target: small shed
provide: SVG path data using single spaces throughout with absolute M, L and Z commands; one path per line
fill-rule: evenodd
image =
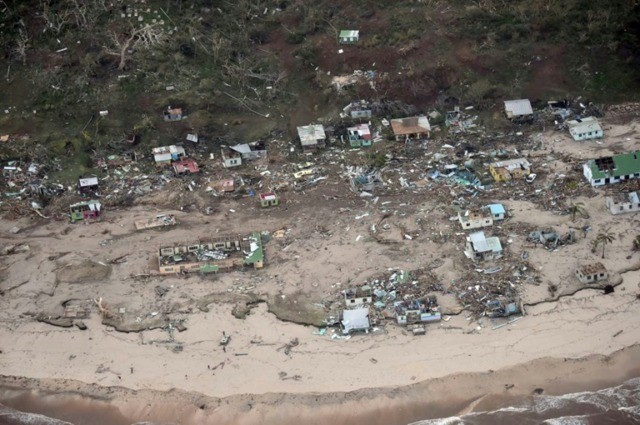
M 508 119 L 512 119 L 533 116 L 533 110 L 529 99 L 519 99 L 517 100 L 510 100 L 504 101 L 505 109 L 505 113 Z
M 605 266 L 601 262 L 596 262 L 578 267 L 575 272 L 576 276 L 582 283 L 587 284 L 608 279 L 608 272 Z
M 271 206 L 275 206 L 279 204 L 279 200 L 278 196 L 274 193 L 273 192 L 269 192 L 269 193 L 260 194 L 259 197 L 261 205 L 264 208 Z
M 340 44 L 356 44 L 359 40 L 359 30 L 341 30 L 339 36 L 339 40 Z
M 579 141 L 592 139 L 603 138 L 603 130 L 597 118 L 593 117 L 586 117 L 581 119 L 571 120 L 566 123 L 570 134 L 575 141 Z
M 78 188 L 81 194 L 86 194 L 93 193 L 98 191 L 99 187 L 98 176 L 90 176 L 92 177 L 79 178 L 78 183 Z
M 369 307 L 362 307 L 356 309 L 343 311 L 343 318 L 341 322 L 343 329 L 343 333 L 348 334 L 354 332 L 366 332 L 370 329 L 369 312 Z

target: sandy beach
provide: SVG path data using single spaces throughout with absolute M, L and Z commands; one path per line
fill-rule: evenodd
M 224 423 L 245 424 L 341 423 L 401 424 L 481 406 L 488 395 L 513 396 L 531 394 L 537 387 L 553 394 L 606 387 L 639 375 L 640 255 L 631 251 L 631 239 L 637 235 L 638 213 L 613 216 L 604 206 L 604 191 L 586 190 L 571 199 L 583 203 L 590 217 L 572 220 L 563 205 L 544 207 L 552 193 L 535 194 L 533 187 L 545 188 L 563 174 L 576 177 L 580 186 L 588 186 L 567 157 L 578 163 L 589 158 L 637 146 L 636 124 L 611 124 L 606 144 L 575 145 L 556 133 L 541 134 L 543 149 L 527 153 L 540 171 L 534 186 L 498 187 L 480 195 L 477 202 L 501 201 L 512 217 L 494 229 L 506 245 L 505 259 L 499 261 L 521 293 L 526 315 L 516 320 L 476 317 L 460 305 L 448 287 L 462 277 L 469 278 L 469 290 L 487 278 L 463 255 L 464 235 L 445 204 L 421 191 L 379 197 L 391 214 L 386 244 L 368 236 L 371 226 L 380 219 L 379 205 L 346 191 L 344 179 L 332 174 L 321 186 L 303 193 L 284 193 L 281 209 L 261 210 L 252 198 L 216 198 L 214 214 L 181 211 L 181 206 L 208 202 L 206 193 L 162 192 L 143 197 L 133 207 L 107 211 L 100 222 L 76 225 L 37 218 L 0 221 L 2 244 L 29 247 L 3 256 L 0 307 L 0 382 L 4 388 L 0 401 L 10 406 L 21 390 L 39 390 L 69 397 L 89 396 L 117 409 L 122 418 L 186 424 Z M 342 289 L 397 269 L 425 269 L 446 288 L 438 296 L 445 320 L 428 326 L 426 337 L 416 337 L 390 320 L 380 324 L 369 333 L 341 340 L 310 325 L 328 313 L 323 306 L 341 303 Z M 236 270 L 213 275 L 157 276 L 157 247 L 253 230 L 285 234 L 265 242 L 266 268 L 259 270 Z M 561 233 L 589 226 L 593 231 L 576 231 L 577 243 L 547 250 L 526 241 L 528 230 L 552 226 Z M 597 261 L 605 263 L 616 291 L 605 296 L 601 286 L 584 287 L 573 275 L 577 265 Z M 179 225 L 169 230 L 136 232 L 132 222 L 159 213 L 175 213 Z M 48 324 L 70 304 L 88 308 L 91 315 L 81 320 L 87 330 Z M 616 235 L 603 260 L 588 243 L 603 226 Z M 116 323 L 105 322 L 93 300 L 100 299 L 121 319 Z M 231 338 L 225 349 L 218 343 L 223 332 Z M 454 198 L 467 195 L 452 187 Z M 518 259 L 525 250 L 528 256 L 526 264 Z M 238 319 L 237 309 L 249 312 Z

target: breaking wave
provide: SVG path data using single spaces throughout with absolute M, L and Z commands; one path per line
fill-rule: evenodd
M 473 412 L 465 415 L 445 418 L 425 420 L 412 423 L 411 425 L 501 425 L 513 424 L 532 425 L 536 424 L 553 425 L 600 425 L 604 424 L 621 425 L 633 425 L 640 424 L 640 378 L 635 378 L 625 382 L 621 385 L 592 392 L 580 392 L 557 396 L 545 395 L 534 395 L 525 398 L 517 404 L 490 411 Z

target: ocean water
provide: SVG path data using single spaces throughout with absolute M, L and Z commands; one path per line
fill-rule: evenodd
M 632 425 L 640 424 L 640 378 L 635 378 L 625 382 L 621 385 L 591 392 L 581 392 L 555 396 L 542 394 L 522 397 L 515 401 L 511 398 L 509 402 L 499 398 L 485 400 L 487 404 L 497 406 L 492 410 L 472 412 L 464 415 L 414 421 L 409 425 L 607 425 Z M 25 392 L 18 396 L 4 399 L 0 405 L 0 425 L 160 425 L 147 422 L 138 422 L 133 418 L 125 418 L 113 406 L 106 403 L 80 397 L 62 398 L 47 396 L 40 396 L 30 392 Z M 352 416 L 345 423 L 352 425 L 408 425 L 400 412 L 386 411 L 380 413 L 375 419 L 369 418 L 358 421 L 357 417 Z M 197 423 L 185 422 L 164 422 L 162 425 L 208 425 L 207 420 L 201 418 Z M 299 424 L 294 417 L 290 422 L 284 418 L 278 425 Z M 220 423 L 212 419 L 210 423 L 217 425 Z
M 528 425 L 640 425 L 640 378 L 635 378 L 625 382 L 621 385 L 592 392 L 581 392 L 555 396 L 541 394 L 527 397 L 510 406 L 501 407 L 494 410 L 473 412 L 460 416 L 424 420 L 412 423 L 411 425 L 509 425 L 513 424 Z

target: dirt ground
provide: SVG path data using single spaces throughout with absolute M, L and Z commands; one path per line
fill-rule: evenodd
M 558 132 L 530 133 L 525 144 L 501 146 L 528 156 L 538 177 L 533 183 L 496 184 L 481 193 L 448 183 L 403 187 L 399 180 L 420 181 L 421 163 L 437 153 L 452 150 L 435 140 L 418 156 L 390 161 L 382 173 L 386 186 L 367 198 L 349 191 L 342 165 L 360 160 L 363 152 L 335 153 L 335 162 L 327 161 L 326 180 L 304 190 L 282 192 L 282 205 L 262 210 L 251 196 L 213 197 L 203 189 L 186 193 L 152 192 L 128 208 L 107 209 L 99 222 L 72 224 L 35 217 L 0 221 L 3 246 L 15 246 L 1 257 L 0 335 L 3 375 L 73 379 L 105 386 L 122 385 L 131 388 L 180 389 L 218 396 L 267 392 L 350 391 L 362 388 L 404 385 L 461 372 L 494 370 L 543 357 L 575 358 L 595 353 L 606 354 L 636 344 L 640 305 L 637 299 L 639 254 L 630 250 L 639 222 L 638 213 L 614 216 L 604 208 L 604 194 L 617 188 L 593 190 L 580 176 L 579 166 L 585 159 L 638 147 L 637 122 L 610 125 L 605 119 L 605 140 L 578 144 Z M 380 322 L 371 333 L 342 340 L 331 329 L 324 335 L 317 329 L 332 307 L 341 305 L 341 290 L 400 269 L 419 273 L 416 285 L 437 282 L 442 288 L 436 291 L 445 320 L 428 326 L 426 337 L 414 337 L 391 321 Z M 157 247 L 255 231 L 265 232 L 266 265 L 262 270 L 242 269 L 208 275 L 157 276 Z M 505 248 L 505 259 L 475 265 L 463 255 L 465 233 L 452 218 L 451 201 L 471 205 L 504 202 L 510 218 L 484 231 L 499 236 Z M 513 323 L 476 315 L 458 301 L 457 292 L 461 286 L 471 291 L 497 279 L 520 292 L 527 315 Z M 611 273 L 616 292 L 605 296 L 601 289 L 585 289 L 572 274 L 578 265 L 601 260 Z M 574 229 L 577 243 L 548 250 L 525 241 L 529 231 L 550 226 L 562 234 Z M 175 213 L 179 225 L 167 230 L 134 231 L 134 221 L 160 213 Z M 70 307 L 88 310 L 88 317 L 77 319 L 87 330 L 52 326 Z M 591 251 L 590 241 L 606 226 L 616 237 L 606 248 L 605 260 Z M 567 201 L 582 202 L 590 217 L 573 220 L 567 211 Z M 224 331 L 232 339 L 224 351 L 218 342 Z M 482 270 L 496 265 L 503 271 L 490 276 Z M 96 301 L 111 313 L 103 322 Z M 201 208 L 213 205 L 213 214 L 204 215 Z M 376 238 L 370 233 L 373 224 L 379 225 Z M 182 211 L 176 205 L 196 205 Z M 549 285 L 558 287 L 551 295 Z

